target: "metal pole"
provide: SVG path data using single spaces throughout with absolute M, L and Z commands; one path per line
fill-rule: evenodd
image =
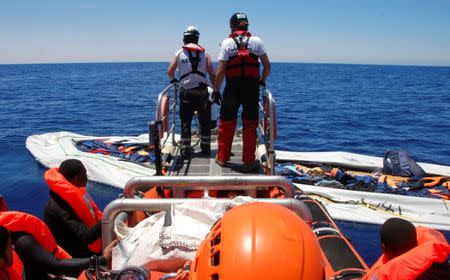
M 281 187 L 284 191 L 285 197 L 289 198 L 293 197 L 293 189 L 295 188 L 285 177 L 279 176 L 265 176 L 254 175 L 250 176 L 179 176 L 173 177 L 169 176 L 153 177 L 138 177 L 130 179 L 124 188 L 123 195 L 127 198 L 134 197 L 136 191 L 140 188 L 151 186 L 163 187 L 175 190 L 204 190 L 204 188 L 208 188 L 210 190 L 253 190 L 259 187 Z
M 150 122 L 149 123 L 149 141 L 150 145 L 153 145 L 155 150 L 155 159 L 156 175 L 162 175 L 162 163 L 161 154 L 160 141 L 159 128 L 163 122 L 159 121 L 152 121 Z
M 172 135 L 172 145 L 175 145 L 175 141 L 176 123 L 176 112 L 177 106 L 176 106 L 178 102 L 179 88 L 178 86 L 174 86 L 173 90 L 174 96 L 173 95 L 174 102 L 174 106 L 172 112 L 173 127 L 174 129 Z
M 115 238 L 114 233 L 114 225 L 115 217 L 121 212 L 142 210 L 145 211 L 162 211 L 170 209 L 171 205 L 176 205 L 190 201 L 194 202 L 205 201 L 205 199 L 133 199 L 121 198 L 113 201 L 107 205 L 103 212 L 102 223 L 102 248 L 104 248 Z M 302 218 L 305 222 L 310 223 L 312 222 L 312 216 L 310 211 L 304 203 L 296 199 L 288 198 L 290 199 L 256 199 L 252 202 L 257 202 L 272 203 L 284 206 L 290 209 Z M 214 202 L 227 203 L 231 201 L 230 199 L 214 199 Z

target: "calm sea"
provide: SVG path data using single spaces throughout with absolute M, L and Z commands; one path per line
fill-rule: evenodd
M 358 65 L 274 63 L 268 84 L 277 102 L 279 138 L 277 149 L 301 151 L 346 151 L 382 157 L 386 149 L 400 149 L 408 151 L 416 160 L 450 166 L 450 67 L 417 67 Z M 69 131 L 81 134 L 102 136 L 117 135 L 138 135 L 146 132 L 146 124 L 153 116 L 157 94 L 169 82 L 166 73 L 167 63 L 113 63 L 93 64 L 7 65 L 0 65 L 0 192 L 6 198 L 11 209 L 24 211 L 40 216 L 48 197 L 48 189 L 43 180 L 43 169 L 25 149 L 25 140 L 28 135 L 59 131 Z M 338 223 L 367 262 L 371 265 L 379 254 L 378 233 L 379 227 L 352 223 Z M 118 195 L 120 190 L 105 185 L 89 183 L 88 187 L 101 208 Z

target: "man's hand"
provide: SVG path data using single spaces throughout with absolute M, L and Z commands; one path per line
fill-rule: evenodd
M 106 260 L 108 267 L 111 267 L 112 253 L 113 247 L 117 245 L 118 244 L 118 240 L 113 240 L 111 243 L 106 246 L 102 253 Z
M 189 261 L 184 264 L 183 268 L 178 269 L 176 278 L 174 279 L 177 280 L 188 280 L 189 278 L 190 270 L 190 266 L 191 268 L 192 263 L 193 262 Z
M 175 78 L 171 80 L 170 83 L 170 84 L 174 84 L 179 82 L 178 79 Z

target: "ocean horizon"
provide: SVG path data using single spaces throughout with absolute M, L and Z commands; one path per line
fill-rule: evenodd
M 304 64 L 333 65 L 352 65 L 359 66 L 357 65 L 366 66 L 388 66 L 411 67 L 444 67 L 442 68 L 450 67 L 450 65 L 440 65 L 418 64 L 401 64 L 379 63 L 363 63 L 341 62 L 315 62 L 293 61 L 271 61 L 271 63 L 282 64 Z M 169 64 L 169 61 L 162 60 L 146 61 L 132 61 L 126 60 L 122 61 L 118 60 L 116 61 L 112 60 L 110 61 L 74 61 L 40 62 L 35 62 L 13 63 L 0 63 L 0 65 L 42 65 L 65 64 L 111 64 L 134 63 L 165 63 Z M 212 59 L 213 64 L 217 64 L 219 61 Z

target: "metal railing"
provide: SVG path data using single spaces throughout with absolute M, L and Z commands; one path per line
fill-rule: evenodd
M 139 199 L 121 198 L 113 201 L 107 205 L 103 212 L 102 223 L 102 248 L 104 248 L 115 238 L 114 233 L 114 222 L 116 217 L 122 212 L 139 211 L 137 210 L 146 211 L 165 211 L 170 209 L 172 205 L 176 205 L 188 202 L 193 202 L 204 201 L 204 199 Z M 312 223 L 312 218 L 311 213 L 305 204 L 297 199 L 289 198 L 285 199 L 255 199 L 254 202 L 261 202 L 277 204 L 287 207 L 299 215 L 302 219 L 308 223 Z M 232 199 L 215 199 L 214 201 L 225 203 L 230 202 Z
M 164 146 L 168 140 L 168 139 L 172 139 L 172 144 L 176 145 L 175 138 L 176 114 L 176 107 L 178 103 L 179 87 L 177 84 L 169 84 L 164 90 L 159 93 L 156 105 L 155 120 L 161 120 L 163 123 L 168 117 L 169 125 L 167 133 L 162 142 L 162 146 Z M 168 113 L 160 117 L 160 113 L 162 104 L 162 100 L 165 95 L 169 98 L 169 108 Z
M 261 87 L 262 96 L 262 100 L 259 104 L 261 113 L 258 128 L 258 143 L 264 143 L 265 147 L 265 151 L 266 165 L 269 175 L 273 175 L 276 157 L 275 156 L 276 125 L 275 122 L 276 118 L 275 105 L 275 101 L 270 90 L 265 87 Z M 176 145 L 175 138 L 176 114 L 176 107 L 178 103 L 179 86 L 176 84 L 170 84 L 159 94 L 156 107 L 155 120 L 161 120 L 163 123 L 168 117 L 169 125 L 168 130 L 162 142 L 161 146 L 165 145 L 170 138 L 173 145 Z M 170 99 L 169 109 L 167 114 L 161 117 L 160 114 L 162 104 L 162 100 L 165 95 Z M 265 106 L 265 101 L 268 104 Z M 165 161 L 166 157 L 162 160 Z
M 264 136 L 264 140 L 266 161 L 266 165 L 269 175 L 274 175 L 274 170 L 276 157 L 275 152 L 276 124 L 276 120 L 275 101 L 270 90 L 265 87 L 262 87 L 262 100 L 259 104 L 261 113 L 260 118 L 258 129 L 258 142 L 262 144 L 262 136 Z M 267 102 L 267 106 L 265 106 L 265 102 Z
M 151 187 L 162 187 L 173 190 L 173 196 L 176 198 L 185 198 L 185 190 L 203 190 L 205 194 L 204 197 L 209 197 L 208 192 L 210 190 L 238 190 L 255 191 L 253 194 L 248 194 L 256 198 L 256 189 L 260 187 L 278 187 L 282 189 L 286 198 L 293 198 L 293 191 L 295 187 L 284 177 L 280 176 L 263 176 L 253 175 L 251 176 L 175 176 L 139 177 L 130 179 L 124 188 L 123 195 L 126 198 L 130 198 L 134 197 L 137 191 Z

